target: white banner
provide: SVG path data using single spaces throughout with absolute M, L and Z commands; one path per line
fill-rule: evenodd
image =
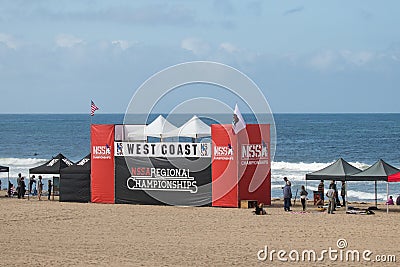
M 122 156 L 145 157 L 211 157 L 211 143 L 182 143 L 176 142 L 172 143 L 148 143 L 126 142 L 115 142 L 115 156 Z

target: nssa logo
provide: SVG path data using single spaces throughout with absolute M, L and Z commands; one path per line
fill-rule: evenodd
M 230 143 L 226 146 L 214 146 L 214 151 L 213 149 L 214 155 L 214 160 L 233 160 L 234 151 Z
M 268 164 L 269 154 L 268 145 L 262 140 L 261 144 L 242 144 L 241 147 L 241 164 L 244 165 L 249 165 L 253 164 L 257 165 L 264 164 Z
M 111 159 L 111 147 L 107 144 L 104 146 L 93 146 L 92 149 L 93 155 L 93 159 Z

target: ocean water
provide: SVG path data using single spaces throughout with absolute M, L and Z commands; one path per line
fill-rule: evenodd
M 276 148 L 274 160 L 272 164 L 272 198 L 282 197 L 282 177 L 287 176 L 292 182 L 293 195 L 303 185 L 307 185 L 307 189 L 310 193 L 317 188 L 317 182 L 309 181 L 305 183 L 305 174 L 322 168 L 342 157 L 358 168 L 365 169 L 380 158 L 400 169 L 400 114 L 274 114 L 276 129 Z M 36 167 L 61 152 L 74 162 L 88 154 L 90 150 L 90 122 L 99 123 L 122 124 L 124 118 L 124 114 L 97 114 L 92 118 L 86 114 L 0 114 L 1 125 L 0 130 L 0 165 L 9 166 L 11 182 L 15 183 L 15 179 L 19 171 L 27 177 L 29 168 Z M 362 201 L 370 201 L 374 199 L 374 182 L 349 182 L 348 189 L 349 200 Z M 378 200 L 386 200 L 386 183 L 378 181 Z M 178 127 L 192 116 L 184 115 L 168 119 Z M 390 194 L 396 196 L 400 194 L 400 183 L 390 183 Z M 7 183 L 7 173 L 0 173 L 3 189 Z M 253 115 L 243 114 L 247 123 L 255 123 Z M 230 123 L 231 114 L 216 120 L 225 123 Z M 151 122 L 158 114 L 148 116 L 147 121 Z M 205 122 L 211 124 L 214 120 L 205 118 Z M 138 123 L 142 123 L 145 117 L 138 119 Z

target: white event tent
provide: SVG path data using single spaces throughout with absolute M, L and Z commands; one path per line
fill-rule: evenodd
M 163 138 L 170 137 L 184 137 L 199 138 L 211 136 L 211 127 L 209 126 L 196 116 L 193 116 L 192 118 L 180 127 L 176 129 L 169 132 L 164 133 L 162 136 Z
M 168 121 L 161 115 L 159 115 L 153 122 L 146 126 L 142 129 L 132 132 L 128 134 L 128 140 L 146 139 L 146 137 L 152 137 L 163 138 L 163 133 L 172 131 L 178 128 L 172 124 Z

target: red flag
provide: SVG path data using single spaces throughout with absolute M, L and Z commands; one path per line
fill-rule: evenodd
M 92 100 L 91 103 L 91 116 L 94 116 L 94 112 L 99 109 Z

